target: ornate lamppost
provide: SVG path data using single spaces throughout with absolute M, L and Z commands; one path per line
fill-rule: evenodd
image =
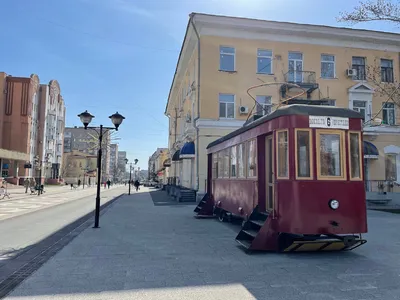
M 86 111 L 78 115 L 80 119 L 84 126 L 85 130 L 90 129 L 95 130 L 98 134 L 98 138 L 99 146 L 97 158 L 97 191 L 96 195 L 95 218 L 95 224 L 93 228 L 99 228 L 100 201 L 101 172 L 102 147 L 103 133 L 103 129 L 107 129 L 105 132 L 113 130 L 119 131 L 118 130 L 119 127 L 125 118 L 125 117 L 117 112 L 109 117 L 113 123 L 114 127 L 103 127 L 103 125 L 99 125 L 99 132 L 97 132 L 97 127 L 88 127 L 92 120 L 95 116 L 91 115 L 86 109 Z

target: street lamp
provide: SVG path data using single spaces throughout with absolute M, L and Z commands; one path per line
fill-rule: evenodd
M 100 125 L 100 131 L 98 132 L 99 136 L 98 135 L 99 146 L 97 160 L 97 192 L 96 197 L 95 218 L 95 224 L 93 228 L 99 228 L 100 201 L 100 197 L 101 175 L 101 170 L 102 148 L 103 132 L 103 128 L 109 131 L 114 130 L 118 131 L 119 127 L 125 118 L 125 117 L 117 112 L 109 117 L 113 123 L 114 127 L 103 127 L 103 125 Z M 88 127 L 92 120 L 95 116 L 91 115 L 87 110 L 79 115 L 78 116 L 83 124 L 85 129 L 92 129 L 96 131 L 97 127 Z
M 43 195 L 42 180 L 42 175 L 43 163 L 45 163 L 47 165 L 49 159 L 49 155 L 46 155 L 45 159 L 44 161 L 40 160 L 40 159 L 39 155 L 35 155 L 34 159 L 34 163 L 37 170 L 39 170 L 38 191 L 38 195 L 39 197 L 42 193 Z
M 130 163 L 129 170 L 130 170 L 129 175 L 129 180 L 128 182 L 129 186 L 128 191 L 128 195 L 132 194 L 131 193 L 131 175 L 132 167 L 132 163 Z M 125 163 L 128 164 L 128 160 L 129 159 L 125 158 Z

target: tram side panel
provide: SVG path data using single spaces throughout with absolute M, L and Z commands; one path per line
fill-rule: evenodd
M 216 207 L 242 217 L 246 217 L 246 215 L 250 215 L 257 204 L 257 180 L 233 180 L 226 178 L 228 179 L 218 179 L 214 180 L 213 189 L 213 196 Z M 240 208 L 242 209 L 240 212 Z

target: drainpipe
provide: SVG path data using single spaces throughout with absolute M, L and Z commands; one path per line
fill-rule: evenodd
M 196 130 L 196 180 L 197 192 L 199 189 L 199 129 L 195 122 L 199 119 L 200 119 L 200 37 L 198 32 L 193 21 L 193 16 L 194 18 L 195 14 L 191 14 L 189 23 L 190 22 L 196 35 L 198 43 L 198 59 L 197 80 L 197 116 L 194 120 L 194 126 Z

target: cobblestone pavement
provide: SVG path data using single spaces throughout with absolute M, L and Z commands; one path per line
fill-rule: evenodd
M 35 195 L 24 194 L 14 198 L 12 193 L 11 195 L 11 199 L 0 200 L 0 221 L 13 217 L 39 210 L 44 208 L 79 199 L 86 196 L 95 195 L 96 193 L 96 186 L 91 186 L 93 187 L 83 189 L 81 188 L 72 190 L 69 188 L 59 187 L 48 190 L 47 188 L 45 193 L 39 196 Z M 119 185 L 116 185 L 109 188 L 112 189 L 123 186 Z M 101 191 L 107 190 L 102 187 Z
M 193 219 L 193 205 L 154 206 L 149 193 L 143 192 L 123 196 L 102 216 L 102 229 L 88 228 L 9 295 L 7 299 L 41 299 L 175 299 L 269 299 L 280 300 L 284 299 L 329 300 L 378 299 L 387 300 L 400 299 L 400 215 L 369 210 L 369 232 L 366 236 L 368 243 L 352 252 L 334 253 L 279 254 L 269 253 L 246 255 L 236 244 L 234 240 L 238 227 L 213 220 Z

